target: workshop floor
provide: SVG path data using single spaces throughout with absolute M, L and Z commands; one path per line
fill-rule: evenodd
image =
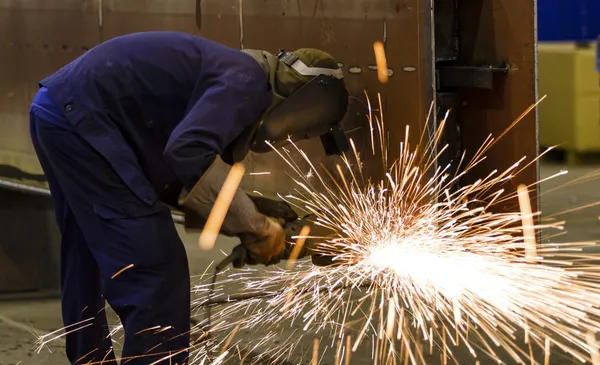
M 33 348 L 36 338 L 35 333 L 46 333 L 62 327 L 60 315 L 60 304 L 57 299 L 20 302 L 10 301 L 0 302 L 0 365 L 18 364 L 49 365 L 66 364 L 63 343 L 56 341 L 49 349 L 45 349 L 39 354 L 33 353 Z M 583 167 L 570 167 L 568 175 L 543 184 L 542 194 L 542 210 L 546 216 L 591 203 L 600 202 L 600 179 L 595 179 L 579 184 L 564 187 L 555 191 L 549 191 L 553 188 L 600 169 L 600 166 L 587 166 Z M 600 205 L 583 210 L 560 215 L 559 218 L 567 220 L 565 235 L 553 239 L 553 241 L 573 241 L 600 240 Z M 197 236 L 182 234 L 189 256 L 192 274 L 200 274 L 213 261 L 224 256 L 218 249 L 208 252 L 198 250 L 196 242 Z M 352 365 L 365 365 L 372 364 L 369 354 L 365 353 L 353 357 Z M 564 166 L 545 164 L 542 168 L 542 177 L 551 175 L 561 170 Z M 220 249 L 228 253 L 233 245 L 233 241 L 221 243 Z M 551 364 L 571 364 L 569 360 L 560 360 L 555 356 Z M 466 357 L 460 364 L 476 364 L 472 357 Z M 322 364 L 332 364 L 334 359 L 323 359 Z M 434 357 L 429 364 L 438 364 L 440 360 Z M 310 348 L 311 344 L 308 339 L 305 348 Z M 483 359 L 481 365 L 492 363 Z

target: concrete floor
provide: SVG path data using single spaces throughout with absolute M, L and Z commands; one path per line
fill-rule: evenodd
M 62 327 L 60 315 L 60 303 L 56 298 L 47 300 L 17 301 L 0 302 L 0 365 L 17 364 L 49 365 L 66 364 L 62 342 L 58 341 L 38 354 L 33 351 L 36 335 L 53 331 Z M 575 185 L 566 186 L 553 192 L 553 188 L 599 170 L 600 166 L 590 167 L 571 167 L 568 175 L 553 180 L 542 185 L 542 210 L 545 215 L 551 215 L 575 208 L 589 203 L 600 202 L 600 181 L 596 179 Z M 552 240 L 554 241 L 578 241 L 600 239 L 600 205 L 583 210 L 560 215 L 558 218 L 567 220 L 567 233 Z M 220 250 L 215 250 L 208 252 L 198 250 L 196 242 L 198 236 L 181 233 L 188 252 L 192 275 L 199 275 L 212 262 L 224 256 L 222 250 L 229 253 L 235 241 L 222 240 L 218 246 Z M 542 178 L 553 174 L 564 168 L 562 165 L 542 165 Z M 364 354 L 354 356 L 354 365 L 373 364 L 365 350 Z M 551 364 L 570 364 L 571 360 L 559 359 L 556 355 Z M 467 357 L 464 364 L 475 364 L 471 357 Z M 429 363 L 438 364 L 440 359 L 433 357 Z M 329 361 L 325 359 L 320 364 L 333 364 L 333 359 Z M 492 363 L 482 360 L 481 365 Z M 305 347 L 310 349 L 311 344 L 307 343 Z

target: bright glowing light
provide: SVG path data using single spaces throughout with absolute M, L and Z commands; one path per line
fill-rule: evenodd
M 290 204 L 317 217 L 310 233 L 319 253 L 332 256 L 335 265 L 321 268 L 300 260 L 292 268 L 229 270 L 221 274 L 211 298 L 209 281 L 196 285 L 194 307 L 212 307 L 210 322 L 198 311 L 198 322 L 193 331 L 201 340 L 190 356 L 190 364 L 213 364 L 227 356 L 234 362 L 250 350 L 261 351 L 261 356 L 245 360 L 245 364 L 266 359 L 275 364 L 292 357 L 302 341 L 318 344 L 312 350 L 304 349 L 308 357 L 324 359 L 313 352 L 330 349 L 337 364 L 351 364 L 351 353 L 364 344 L 370 344 L 374 364 L 427 364 L 426 354 L 436 349 L 442 354 L 443 363 L 456 360 L 456 349 L 464 346 L 473 357 L 472 363 L 499 363 L 501 355 L 512 363 L 531 363 L 532 346 L 547 352 L 556 346 L 581 362 L 599 358 L 593 334 L 600 328 L 600 269 L 582 249 L 596 243 L 542 244 L 534 255 L 524 256 L 533 236 L 523 237 L 524 223 L 539 217 L 539 213 L 514 211 L 498 213 L 489 209 L 499 203 L 511 201 L 518 207 L 517 193 L 504 191 L 502 186 L 530 164 L 521 159 L 504 171 L 495 171 L 471 184 L 459 185 L 458 180 L 485 159 L 485 154 L 497 141 L 489 137 L 469 162 L 464 156 L 455 162 L 457 174 L 451 175 L 449 166 L 436 166 L 444 122 L 415 149 L 408 142 L 408 128 L 397 160 L 389 162 L 383 116 L 370 113 L 371 151 L 381 161 L 384 179 L 372 182 L 362 173 L 364 165 L 356 146 L 333 172 L 314 166 L 306 154 L 293 144 L 291 149 L 276 152 L 288 163 L 296 182 L 296 190 L 285 198 Z M 562 229 L 563 222 L 554 220 L 525 229 L 538 233 L 543 228 Z M 225 291 L 229 284 L 241 289 L 243 297 L 234 299 Z M 518 332 L 524 332 L 528 344 L 516 341 Z M 299 154 L 302 161 L 295 161 L 291 152 Z M 215 302 L 227 302 L 217 308 Z

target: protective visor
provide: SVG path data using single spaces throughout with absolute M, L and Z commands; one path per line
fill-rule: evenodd
M 341 154 L 349 149 L 349 142 L 339 125 L 346 114 L 348 103 L 348 93 L 343 82 L 343 73 L 341 69 L 333 69 L 309 67 L 300 60 L 293 54 L 282 51 L 275 57 L 269 54 L 273 58 L 274 64 L 262 55 L 253 54 L 259 63 L 267 62 L 271 68 L 269 83 L 273 86 L 273 104 L 263 115 L 260 121 L 245 130 L 222 154 L 223 160 L 230 164 L 243 160 L 250 150 L 257 153 L 264 153 L 272 150 L 267 141 L 277 148 L 287 145 L 290 140 L 295 142 L 304 139 L 320 136 L 326 155 Z M 275 87 L 276 67 L 281 62 L 301 75 L 314 77 L 287 98 L 279 95 Z
M 305 139 L 320 136 L 327 155 L 340 154 L 349 149 L 349 143 L 339 125 L 346 113 L 348 104 L 348 94 L 343 81 L 344 76 L 341 69 L 333 69 L 313 67 L 309 67 L 293 54 L 280 49 L 278 59 L 301 75 L 314 77 L 310 81 L 265 115 L 259 125 L 250 149 L 258 153 L 268 152 L 271 148 L 266 141 L 275 147 L 280 147 L 288 144 L 290 140 L 294 142 Z
M 340 154 L 349 149 L 349 144 L 345 135 L 339 125 L 346 113 L 348 104 L 348 94 L 342 80 L 332 76 L 320 75 L 315 77 L 305 85 L 264 116 L 257 130 L 250 150 L 259 153 L 269 152 L 272 148 L 265 142 L 267 141 L 276 148 L 281 147 L 289 143 L 318 136 L 320 137 L 327 155 Z

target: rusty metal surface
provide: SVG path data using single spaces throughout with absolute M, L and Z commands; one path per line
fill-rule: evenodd
M 403 140 L 406 124 L 410 124 L 413 137 L 418 137 L 425 126 L 426 113 L 432 99 L 432 78 L 431 48 L 431 21 L 424 26 L 422 18 L 430 18 L 430 6 L 421 7 L 426 1 L 419 0 L 403 1 L 354 1 L 354 6 L 346 7 L 341 6 L 341 1 L 330 2 L 324 1 L 302 2 L 303 6 L 297 6 L 296 2 L 283 2 L 272 0 L 268 6 L 269 12 L 258 15 L 259 10 L 244 6 L 243 45 L 247 48 L 263 48 L 274 51 L 281 47 L 292 49 L 302 47 L 318 47 L 330 52 L 344 64 L 347 85 L 354 98 L 351 103 L 349 116 L 345 122 L 345 129 L 355 131 L 350 134 L 365 157 L 369 155 L 370 147 L 365 116 L 366 112 L 364 90 L 368 90 L 372 103 L 377 106 L 377 93 L 381 92 L 387 126 L 390 130 L 391 151 L 392 157 L 398 153 L 399 141 Z M 388 66 L 393 73 L 388 84 L 382 85 L 377 81 L 376 72 L 371 67 L 375 62 L 372 45 L 377 39 L 385 43 Z M 278 157 L 272 155 L 251 156 L 257 169 L 269 169 L 273 166 L 278 170 L 284 166 Z M 309 141 L 301 144 L 303 149 L 312 152 L 311 158 L 328 166 L 336 162 L 336 158 L 324 158 L 318 142 Z M 277 186 L 285 183 L 285 174 L 280 176 L 271 176 L 268 181 L 277 180 Z M 374 162 L 366 165 L 374 169 L 379 165 Z M 405 72 L 406 66 L 416 67 Z
M 121 34 L 147 30 L 174 30 L 202 35 L 236 48 L 259 48 L 275 51 L 279 48 L 318 47 L 330 52 L 344 64 L 349 88 L 354 96 L 346 127 L 361 149 L 367 149 L 363 90 L 368 90 L 373 102 L 381 91 L 393 154 L 397 153 L 397 141 L 403 140 L 405 124 L 410 124 L 414 138 L 426 127 L 425 117 L 433 97 L 433 48 L 436 43 L 437 60 L 453 57 L 454 13 L 458 11 L 460 49 L 457 62 L 480 63 L 507 61 L 512 70 L 497 90 L 486 92 L 461 91 L 458 114 L 461 120 L 465 147 L 472 150 L 489 132 L 497 134 L 535 100 L 534 68 L 534 2 L 513 0 L 473 1 L 455 9 L 454 0 L 435 0 L 437 32 L 433 35 L 433 0 L 307 0 L 201 0 L 201 30 L 197 30 L 196 1 L 188 0 L 82 0 L 26 0 L 20 1 L 0 0 L 0 131 L 0 163 L 17 166 L 31 173 L 39 173 L 39 167 L 29 141 L 27 110 L 39 80 L 99 42 Z M 522 155 L 535 156 L 535 114 L 531 115 L 496 146 L 485 166 L 472 176 L 477 176 L 493 167 L 500 167 Z M 392 75 L 387 86 L 377 83 L 372 46 L 374 40 L 384 41 Z M 271 155 L 250 155 L 246 162 L 253 171 L 280 171 L 284 164 L 278 158 Z M 247 184 L 266 191 L 290 183 L 283 173 L 247 179 Z M 332 164 L 336 158 L 325 158 L 318 140 L 300 143 L 315 161 Z M 534 167 L 524 173 L 519 181 L 532 182 L 537 174 Z
M 344 125 L 361 150 L 369 149 L 365 115 L 367 111 L 363 90 L 368 90 L 372 99 L 376 102 L 378 92 L 382 92 L 386 115 L 394 141 L 403 139 L 405 123 L 410 123 L 415 135 L 425 126 L 425 114 L 432 98 L 432 69 L 422 67 L 431 57 L 429 48 L 432 44 L 430 39 L 422 40 L 422 34 L 431 34 L 431 21 L 422 29 L 421 18 L 431 17 L 430 11 L 429 1 L 418 0 L 402 1 L 365 0 L 359 1 L 331 0 L 291 1 L 272 0 L 252 1 L 226 0 L 200 0 L 189 5 L 188 10 L 201 9 L 199 34 L 233 47 L 265 49 L 276 53 L 281 47 L 290 50 L 302 47 L 320 48 L 334 55 L 344 66 L 350 91 L 355 97 L 351 102 L 351 110 Z M 134 31 L 150 29 L 176 30 L 194 33 L 198 22 L 196 18 L 190 19 L 185 16 L 185 7 L 165 11 L 165 2 L 154 0 L 128 2 L 104 0 L 104 8 L 102 34 L 105 39 Z M 274 152 L 262 155 L 252 154 L 244 161 L 251 171 L 270 171 L 271 175 L 260 175 L 247 178 L 244 182 L 245 187 L 270 195 L 288 190 L 292 186 L 286 172 L 286 165 Z M 382 86 L 377 82 L 376 73 L 372 68 L 375 63 L 372 45 L 375 40 L 382 40 L 386 45 L 389 68 L 394 72 L 388 85 Z M 308 152 L 313 162 L 330 166 L 340 161 L 335 157 L 325 157 L 319 140 L 300 142 L 299 147 Z M 401 71 L 406 66 L 416 67 L 408 71 Z
M 28 107 L 34 94 L 37 90 L 37 81 L 69 61 L 100 40 L 97 24 L 96 0 L 50 0 L 38 1 L 28 0 L 20 1 L 0 0 L 0 160 L 0 164 L 7 164 L 17 166 L 30 173 L 37 173 L 41 171 L 29 140 L 28 123 Z
M 457 59 L 459 50 L 458 29 L 458 0 L 434 0 L 435 40 L 435 57 L 436 61 L 452 61 Z
M 536 55 L 535 0 L 478 0 L 459 3 L 460 35 L 460 52 L 459 61 L 464 64 L 491 64 L 497 61 L 506 62 L 510 68 L 508 74 L 501 77 L 494 84 L 494 90 L 463 90 L 459 92 L 458 115 L 461 125 L 463 146 L 472 154 L 490 133 L 497 138 L 521 113 L 536 102 L 537 95 L 536 80 L 537 76 Z M 488 154 L 488 159 L 468 176 L 468 180 L 473 181 L 496 169 L 503 170 L 526 155 L 529 162 L 538 153 L 537 118 L 535 109 L 500 140 Z M 538 180 L 539 166 L 535 163 L 510 181 L 507 188 L 513 192 L 520 183 L 531 184 Z M 518 209 L 517 200 L 509 202 L 499 209 L 509 208 Z M 530 195 L 537 205 L 538 190 L 534 187 L 535 191 Z
M 280 48 L 318 47 L 328 51 L 342 62 L 347 73 L 347 83 L 354 97 L 345 127 L 361 148 L 367 149 L 364 90 L 368 90 L 373 101 L 382 93 L 386 119 L 391 130 L 392 153 L 397 153 L 397 141 L 404 139 L 404 125 L 411 124 L 413 135 L 418 136 L 425 125 L 425 115 L 433 98 L 432 27 L 430 0 L 362 0 L 358 1 L 334 0 L 285 1 L 277 0 L 201 0 L 201 30 L 197 29 L 196 2 L 191 0 L 132 0 L 128 1 L 110 0 L 25 0 L 19 2 L 0 0 L 0 25 L 1 59 L 0 82 L 0 163 L 14 165 L 31 173 L 40 173 L 29 139 L 27 108 L 37 88 L 37 81 L 101 41 L 127 33 L 149 30 L 172 30 L 202 35 L 236 48 L 260 48 L 275 52 Z M 377 82 L 372 44 L 376 39 L 385 42 L 389 67 L 393 73 L 387 86 Z M 284 190 L 289 181 L 285 174 L 274 173 L 267 179 L 256 177 L 248 179 L 247 185 L 268 193 Z M 247 160 L 250 170 L 280 171 L 284 165 L 275 155 L 251 155 Z M 300 143 L 314 160 L 332 164 L 337 158 L 325 158 L 318 140 Z

